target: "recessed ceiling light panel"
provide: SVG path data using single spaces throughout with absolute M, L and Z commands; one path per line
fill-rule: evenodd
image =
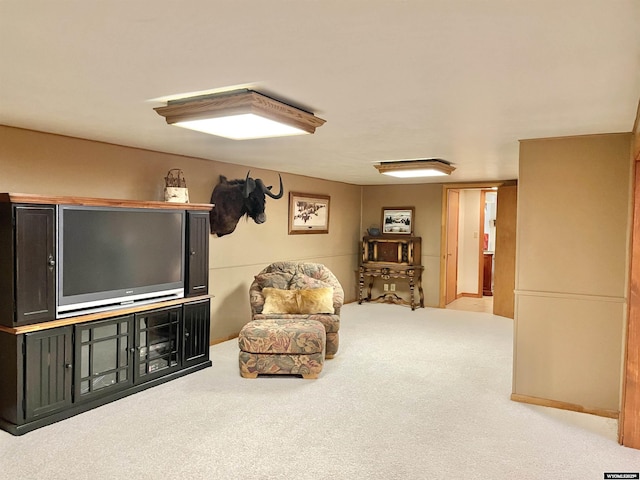
M 326 121 L 315 116 L 311 113 L 289 105 L 251 90 L 242 90 L 218 94 L 207 95 L 171 101 L 164 107 L 154 108 L 157 113 L 166 118 L 166 123 L 232 139 L 245 139 L 310 134 L 314 133 L 316 128 L 323 125 Z
M 381 162 L 378 164 L 374 165 L 377 170 L 383 174 L 400 178 L 413 178 L 439 176 L 444 176 L 449 175 L 456 169 L 450 163 L 440 159 L 419 159 L 417 160 L 406 160 Z
M 182 121 L 174 123 L 173 125 L 210 134 L 237 140 L 256 138 L 262 138 L 308 134 L 309 132 L 251 113 L 222 117 Z

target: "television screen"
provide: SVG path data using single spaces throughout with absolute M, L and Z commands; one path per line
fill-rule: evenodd
M 168 210 L 67 206 L 61 206 L 59 212 L 58 275 L 58 310 L 63 311 L 114 303 L 124 303 L 184 288 L 184 258 L 185 212 L 180 210 Z

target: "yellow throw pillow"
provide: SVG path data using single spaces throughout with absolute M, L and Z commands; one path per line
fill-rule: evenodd
M 269 287 L 264 287 L 262 291 L 265 301 L 262 312 L 264 314 L 305 314 L 334 313 L 333 302 L 333 287 L 326 287 L 313 289 L 295 290 L 286 290 Z
M 286 290 L 269 287 L 266 287 L 261 290 L 265 300 L 262 312 L 264 314 L 276 314 L 297 313 L 298 307 L 296 296 L 296 290 Z
M 324 287 L 312 289 L 298 290 L 299 294 L 298 304 L 299 308 L 299 313 L 304 314 L 334 313 L 333 300 L 333 287 Z

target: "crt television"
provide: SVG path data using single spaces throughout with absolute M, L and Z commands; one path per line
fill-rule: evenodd
M 57 318 L 120 308 L 129 305 L 184 297 L 185 256 L 185 212 L 181 210 L 82 206 L 63 205 L 58 207 Z

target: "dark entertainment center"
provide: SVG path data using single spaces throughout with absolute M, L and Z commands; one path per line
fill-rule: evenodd
M 0 429 L 19 435 L 193 372 L 209 367 L 210 297 L 208 293 L 209 215 L 212 205 L 46 196 L 0 193 L 0 374 Z

